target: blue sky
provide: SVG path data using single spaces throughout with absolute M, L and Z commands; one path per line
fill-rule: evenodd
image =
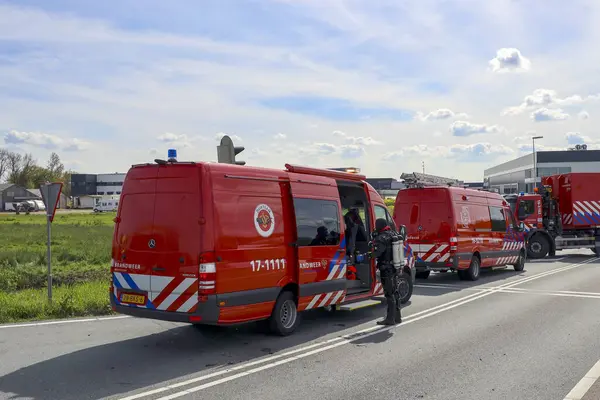
M 362 1 L 356 0 L 302 1 L 282 0 L 192 1 L 125 0 L 100 2 L 20 0 L 0 2 L 0 145 L 32 153 L 42 163 L 56 150 L 70 168 L 89 173 L 124 171 L 132 164 L 150 160 L 176 146 L 181 159 L 214 160 L 220 135 L 228 134 L 247 149 L 241 156 L 248 164 L 281 168 L 287 162 L 329 167 L 355 165 L 371 176 L 399 176 L 402 172 L 419 171 L 424 160 L 427 172 L 481 181 L 483 169 L 524 153 L 533 134 L 545 135 L 539 146 L 543 149 L 564 149 L 581 142 L 597 148 L 600 140 L 592 125 L 600 110 L 600 53 L 590 51 L 600 39 L 600 3 L 591 0 L 522 2 L 509 0 L 483 2 L 476 0 Z

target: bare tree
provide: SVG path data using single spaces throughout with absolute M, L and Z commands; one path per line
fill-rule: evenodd
M 10 152 L 8 150 L 4 149 L 0 149 L 0 182 L 3 182 L 8 172 L 9 162 L 9 156 Z

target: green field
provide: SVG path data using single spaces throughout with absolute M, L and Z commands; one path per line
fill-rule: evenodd
M 47 304 L 46 226 L 44 215 L 26 215 L 0 214 L 0 323 L 13 322 L 25 320 L 111 314 L 108 289 L 114 212 L 101 214 L 72 212 L 73 213 L 57 213 L 52 228 L 53 304 Z M 385 201 L 393 214 L 393 202 L 389 201 Z
M 52 305 L 47 304 L 46 228 L 44 215 L 20 215 L 8 214 L 0 215 L 0 323 L 34 319 L 109 314 L 111 310 L 108 301 L 108 288 L 114 213 L 97 213 L 57 213 L 52 226 L 52 260 L 54 289 L 54 300 Z

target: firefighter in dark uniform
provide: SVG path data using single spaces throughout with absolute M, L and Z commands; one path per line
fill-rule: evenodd
M 387 220 L 381 218 L 376 220 L 375 232 L 374 233 L 372 257 L 377 259 L 377 266 L 380 272 L 381 279 L 384 290 L 384 294 L 387 301 L 387 311 L 386 318 L 376 323 L 380 325 L 393 325 L 402 323 L 400 301 L 397 283 L 397 271 L 393 264 L 392 241 L 399 234 L 390 228 Z

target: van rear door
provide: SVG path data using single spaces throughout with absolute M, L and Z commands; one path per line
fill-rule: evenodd
M 453 223 L 453 212 L 451 205 L 450 192 L 445 188 L 426 188 L 424 191 L 420 201 L 420 222 L 419 226 L 420 238 L 420 252 L 419 256 L 420 260 L 426 263 L 436 263 L 446 262 L 450 256 L 450 240 Z
M 118 280 L 122 291 L 134 291 L 146 296 L 145 307 L 164 311 L 183 312 L 193 312 L 198 302 L 198 275 L 201 232 L 200 168 L 195 164 L 178 163 L 164 166 L 151 165 L 132 168 L 125 182 L 116 226 L 115 243 L 120 258 L 127 261 L 124 272 L 115 269 L 113 279 Z M 129 265 L 134 265 L 134 270 L 130 271 Z

